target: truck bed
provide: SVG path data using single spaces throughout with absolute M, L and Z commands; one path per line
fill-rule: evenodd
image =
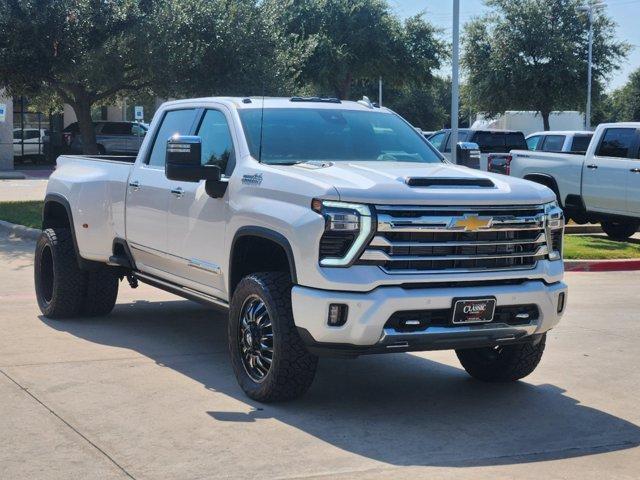
M 82 257 L 86 259 L 106 262 L 111 254 L 113 238 L 125 238 L 125 202 L 128 179 L 136 157 L 124 156 L 108 156 L 64 155 L 57 158 L 57 168 L 50 178 L 47 188 L 47 195 L 53 194 L 58 197 L 63 197 L 73 211 L 73 222 L 79 249 Z

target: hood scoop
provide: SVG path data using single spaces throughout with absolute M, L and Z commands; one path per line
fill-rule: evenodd
M 411 187 L 428 187 L 437 188 L 460 187 L 495 188 L 495 184 L 489 179 L 485 178 L 436 178 L 414 177 L 407 177 L 404 182 Z

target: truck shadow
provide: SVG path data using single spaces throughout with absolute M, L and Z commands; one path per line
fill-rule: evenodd
M 118 305 L 111 315 L 103 318 L 56 321 L 42 318 L 43 322 L 52 328 L 95 343 L 133 350 L 200 383 L 207 389 L 230 396 L 252 407 L 251 412 L 202 412 L 213 422 L 258 422 L 266 418 L 273 418 L 346 451 L 392 465 L 413 466 L 452 466 L 457 467 L 514 464 L 575 457 L 632 448 L 640 445 L 640 427 L 598 409 L 581 405 L 561 388 L 550 384 L 535 385 L 525 382 L 509 384 L 484 384 L 473 380 L 461 369 L 409 354 L 362 357 L 356 360 L 322 359 L 314 384 L 303 398 L 288 403 L 263 405 L 248 399 L 237 385 L 227 357 L 226 322 L 223 315 L 186 301 L 151 302 L 137 301 Z M 580 374 L 567 371 L 566 375 Z

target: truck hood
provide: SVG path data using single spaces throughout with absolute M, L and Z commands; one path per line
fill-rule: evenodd
M 529 181 L 472 169 L 448 163 L 430 164 L 421 164 L 402 162 L 377 162 L 337 162 L 323 166 L 304 164 L 283 168 L 295 168 L 297 175 L 308 176 L 310 181 L 323 183 L 335 187 L 341 200 L 354 202 L 374 204 L 453 205 L 484 205 L 497 204 L 509 205 L 540 204 L 555 200 L 555 194 L 546 187 Z M 434 180 L 440 179 L 442 184 L 430 186 L 409 186 L 406 182 L 408 178 L 414 178 Z M 454 185 L 455 180 L 475 180 L 489 179 L 495 186 Z

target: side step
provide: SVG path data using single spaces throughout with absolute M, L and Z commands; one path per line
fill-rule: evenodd
M 107 265 L 125 268 L 130 270 L 134 269 L 127 257 L 123 255 L 113 255 L 108 258 Z
M 155 287 L 177 295 L 187 299 L 220 309 L 227 310 L 229 309 L 229 305 L 226 301 L 210 295 L 185 287 L 178 285 L 163 279 L 160 279 L 154 276 L 139 272 L 134 272 L 135 277 L 140 281 Z

